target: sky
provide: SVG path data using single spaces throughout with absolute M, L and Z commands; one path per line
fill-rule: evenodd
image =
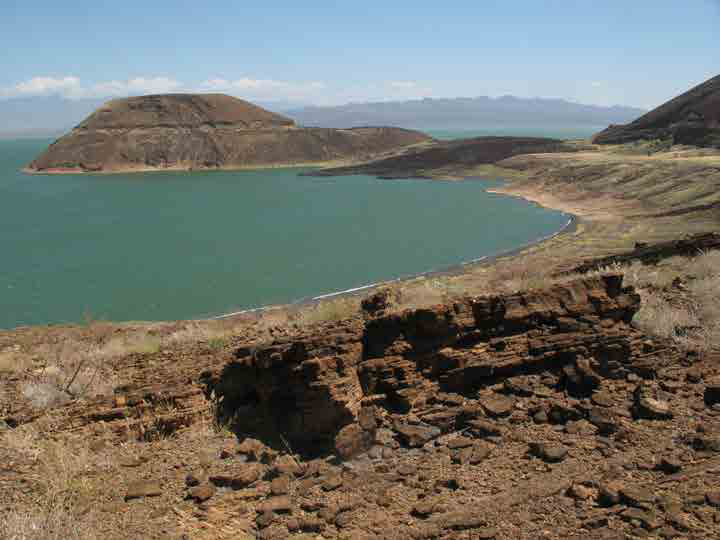
M 326 105 L 354 102 L 438 97 L 481 96 L 557 97 L 584 103 L 652 108 L 720 72 L 720 0 L 501 0 L 411 0 L 367 0 L 363 2 L 276 0 L 262 2 L 230 0 L 0 0 L 0 99 L 53 95 L 69 99 L 108 97 L 170 92 L 222 92 L 253 100 Z

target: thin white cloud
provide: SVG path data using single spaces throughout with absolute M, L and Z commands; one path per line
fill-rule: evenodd
M 77 77 L 69 76 L 58 78 L 43 76 L 38 76 L 25 81 L 20 82 L 10 87 L 0 88 L 0 97 L 12 98 L 13 97 L 36 96 L 51 95 L 55 94 L 70 97 L 76 94 L 81 87 L 80 81 Z
M 143 94 L 162 93 L 180 90 L 183 85 L 179 82 L 166 77 L 155 77 L 149 78 L 139 77 L 124 81 L 109 81 L 88 85 L 84 85 L 78 77 L 72 76 L 57 77 L 43 76 L 38 76 L 9 87 L 0 88 L 0 98 L 8 98 L 42 96 L 56 95 L 69 99 L 115 97 Z
M 38 76 L 8 87 L 0 87 L 0 99 L 54 95 L 69 99 L 122 97 L 136 95 L 176 92 L 220 92 L 251 100 L 268 101 L 280 101 L 309 104 L 336 105 L 351 102 L 413 99 L 432 96 L 432 89 L 421 83 L 413 81 L 390 81 L 347 86 L 337 83 L 330 85 L 320 81 L 290 81 L 244 77 L 236 79 L 220 77 L 209 79 L 200 83 L 189 84 L 167 77 L 139 77 L 126 80 L 115 80 L 87 83 L 75 76 Z

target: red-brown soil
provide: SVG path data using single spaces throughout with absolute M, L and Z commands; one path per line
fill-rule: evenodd
M 720 531 L 720 501 L 715 474 L 720 466 L 718 355 L 682 351 L 670 342 L 646 336 L 629 324 L 641 301 L 618 275 L 585 278 L 519 294 L 470 298 L 425 309 L 389 312 L 386 297 L 368 300 L 366 317 L 282 332 L 277 338 L 259 340 L 250 328 L 218 351 L 205 343 L 120 358 L 112 367 L 126 382 L 110 397 L 82 400 L 51 410 L 29 410 L 14 392 L 23 378 L 6 380 L 5 422 L 17 431 L 34 424 L 68 451 L 83 455 L 88 468 L 78 473 L 83 486 L 72 519 L 91 524 L 96 535 L 108 538 L 365 538 L 369 539 L 568 538 L 714 538 Z M 30 506 L 48 481 L 42 460 L 34 461 L 16 444 L 2 448 L 2 505 L 8 510 Z M 208 430 L 213 423 L 228 428 Z

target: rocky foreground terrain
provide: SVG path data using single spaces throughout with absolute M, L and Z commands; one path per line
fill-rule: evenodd
M 55 173 L 72 172 L 126 172 L 171 169 L 180 170 L 217 169 L 308 164 L 358 159 L 368 159 L 411 145 L 431 141 L 430 137 L 416 131 L 387 127 L 369 127 L 346 129 L 303 128 L 296 126 L 292 120 L 236 98 L 219 94 L 171 94 L 135 97 L 113 100 L 102 106 L 70 132 L 53 143 L 25 169 L 29 172 Z
M 375 293 L 363 301 L 363 317 L 274 330 L 269 337 L 247 329 L 218 346 L 209 341 L 122 356 L 113 360 L 112 371 L 122 382 L 108 395 L 75 399 L 52 408 L 29 407 L 19 393 L 29 374 L 21 371 L 5 378 L 2 402 L 4 424 L 0 499 L 6 535 L 12 538 L 309 538 L 430 539 L 601 538 L 716 538 L 720 532 L 720 356 L 716 351 L 681 348 L 675 341 L 643 333 L 631 323 L 642 303 L 639 294 L 618 273 L 567 278 L 541 288 L 513 294 L 470 297 L 421 309 L 394 310 L 388 290 Z M 657 257 L 678 255 L 688 246 L 683 242 L 653 250 Z M 19 535 L 40 523 L 56 536 Z M 666 290 L 681 302 L 685 285 L 676 281 Z M 719 243 L 716 236 L 697 240 L 708 249 Z M 640 245 L 635 257 L 647 256 L 654 248 Z
M 720 537 L 720 215 L 720 155 L 717 150 L 636 140 L 616 147 L 533 139 L 488 138 L 411 148 L 338 171 L 437 178 L 500 177 L 509 183 L 494 190 L 573 213 L 576 227 L 518 252 L 441 276 L 424 276 L 384 286 L 361 297 L 343 297 L 296 309 L 275 308 L 246 319 L 123 325 L 90 320 L 83 326 L 22 328 L 0 333 L 0 538 L 287 538 L 408 539 L 665 538 L 708 539 Z

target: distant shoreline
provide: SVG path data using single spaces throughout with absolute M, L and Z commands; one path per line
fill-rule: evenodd
M 256 164 L 244 166 L 220 167 L 196 168 L 182 166 L 162 167 L 145 167 L 105 170 L 91 170 L 79 168 L 73 169 L 45 169 L 41 170 L 24 167 L 19 172 L 30 175 L 113 175 L 143 173 L 184 172 L 211 172 L 244 171 L 291 168 L 313 168 L 334 167 L 347 165 L 349 161 L 343 160 L 330 161 L 293 163 Z

